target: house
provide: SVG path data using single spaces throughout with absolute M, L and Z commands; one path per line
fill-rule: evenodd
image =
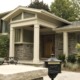
M 80 42 L 80 31 L 80 22 L 75 22 L 73 23 L 63 19 L 50 13 L 46 11 L 41 9 L 42 10 L 37 9 L 29 8 L 22 6 L 20 6 L 15 9 L 9 12 L 4 13 L 0 14 L 0 24 L 1 34 L 10 34 L 10 48 L 9 57 L 18 57 L 19 60 L 24 61 L 28 61 L 28 60 L 33 62 L 34 63 L 39 63 L 41 59 L 48 58 L 49 58 L 52 53 L 56 55 L 57 56 L 59 54 L 65 54 L 66 58 L 69 54 L 74 54 L 76 51 L 75 46 L 77 42 Z

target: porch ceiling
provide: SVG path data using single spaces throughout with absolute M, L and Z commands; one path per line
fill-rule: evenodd
M 54 31 L 50 28 L 48 28 L 44 26 L 40 26 L 40 33 L 43 34 L 54 34 Z M 26 30 L 28 30 L 33 31 L 34 29 L 34 25 L 29 25 L 31 26 L 26 26 L 28 27 L 24 26 L 22 28 Z M 18 27 L 17 27 L 18 29 L 22 27 Z

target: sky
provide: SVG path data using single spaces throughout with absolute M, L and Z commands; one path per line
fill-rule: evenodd
M 28 6 L 31 2 L 31 0 L 0 0 L 0 13 L 12 10 L 21 5 L 24 6 Z M 49 5 L 50 7 L 50 5 L 53 0 L 43 0 L 44 4 L 45 3 Z M 41 0 L 39 0 L 41 1 L 43 1 Z

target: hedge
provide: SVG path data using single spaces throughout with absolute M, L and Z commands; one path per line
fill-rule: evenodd
M 7 57 L 9 53 L 9 37 L 6 35 L 2 35 L 4 36 L 0 36 L 0 57 Z

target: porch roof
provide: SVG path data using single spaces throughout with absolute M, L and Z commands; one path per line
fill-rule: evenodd
M 24 10 L 27 11 L 29 11 L 35 13 L 39 13 L 43 15 L 45 15 L 51 18 L 55 19 L 60 22 L 68 24 L 70 24 L 72 23 L 68 21 L 57 16 L 46 11 L 42 9 L 37 9 L 29 8 L 22 6 L 20 6 L 16 8 L 8 14 L 1 19 L 5 20 L 9 20 L 13 15 L 16 15 L 16 13 L 19 13 Z
M 80 21 L 74 21 L 76 22 L 72 22 L 72 24 L 67 26 L 59 27 L 61 28 L 56 28 L 55 31 L 62 31 L 60 32 L 65 31 L 74 31 L 72 30 L 76 31 L 80 31 Z

